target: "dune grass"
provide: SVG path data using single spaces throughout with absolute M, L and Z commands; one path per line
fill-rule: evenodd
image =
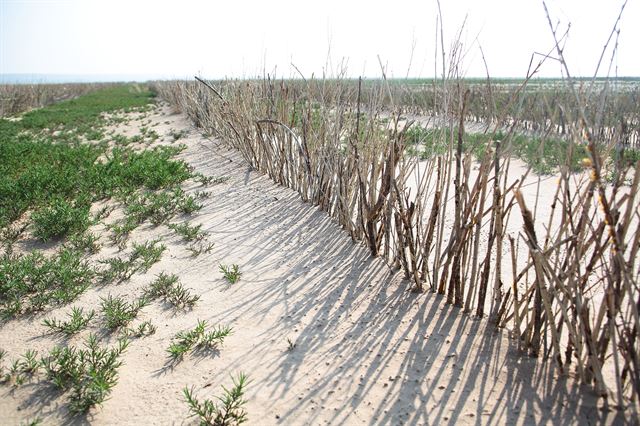
M 124 147 L 109 148 L 105 140 L 104 129 L 115 120 L 110 118 L 114 112 L 131 111 L 144 112 L 150 110 L 153 94 L 141 86 L 122 85 L 107 87 L 84 96 L 25 113 L 19 121 L 0 119 L 0 223 L 5 251 L 0 260 L 0 312 L 5 318 L 72 301 L 91 284 L 98 271 L 83 260 L 84 252 L 94 253 L 99 249 L 96 236 L 86 231 L 97 220 L 90 215 L 90 206 L 98 200 L 109 199 L 127 203 L 127 215 L 124 221 L 115 225 L 113 239 L 125 246 L 128 234 L 147 219 L 156 224 L 167 221 L 178 213 L 192 213 L 200 207 L 196 200 L 182 191 L 179 184 L 192 176 L 186 163 L 174 158 L 184 147 L 159 147 L 140 150 Z M 118 259 L 107 260 L 109 267 L 99 273 L 102 282 L 127 279 L 135 271 L 145 271 L 159 259 L 164 247 L 153 242 L 152 246 L 135 246 L 131 259 L 118 263 Z M 45 256 L 37 251 L 26 255 L 12 255 L 12 246 L 26 230 L 43 242 L 57 242 L 68 240 L 66 246 L 53 255 Z

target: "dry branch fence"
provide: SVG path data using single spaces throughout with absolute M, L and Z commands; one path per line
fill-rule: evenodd
M 640 207 L 638 165 L 604 163 L 619 141 L 615 133 L 605 141 L 593 130 L 599 110 L 589 108 L 578 88 L 573 88 L 576 119 L 565 123 L 570 153 L 575 143 L 587 144 L 590 157 L 583 159 L 585 173 L 572 174 L 566 166 L 558 171 L 557 184 L 541 188 L 538 178 L 536 192 L 528 195 L 525 182 L 537 182 L 530 169 L 513 179 L 515 165 L 508 155 L 511 133 L 502 141 L 493 139 L 478 158 L 463 150 L 464 126 L 472 96 L 461 80 L 453 78 L 439 81 L 437 104 L 428 106 L 447 120 L 449 131 L 441 133 L 447 152 L 422 161 L 407 153 L 406 131 L 413 125 L 402 115 L 417 106 L 394 102 L 391 87 L 382 80 L 364 85 L 359 81 L 321 80 L 278 81 L 267 77 L 262 80 L 218 82 L 215 86 L 202 82 L 167 82 L 155 84 L 160 95 L 191 118 L 195 124 L 242 153 L 251 166 L 269 175 L 274 181 L 297 191 L 304 200 L 318 206 L 338 221 L 353 239 L 365 243 L 373 256 L 382 256 L 388 263 L 403 270 L 412 291 L 430 290 L 446 296 L 446 302 L 461 308 L 449 314 L 467 313 L 487 317 L 497 326 L 511 329 L 522 351 L 554 362 L 562 373 L 573 369 L 579 378 L 619 406 L 637 405 L 640 392 L 638 263 Z M 550 206 L 537 206 L 542 191 L 552 199 Z M 498 121 L 511 109 L 493 111 Z M 518 90 L 508 105 L 517 100 Z

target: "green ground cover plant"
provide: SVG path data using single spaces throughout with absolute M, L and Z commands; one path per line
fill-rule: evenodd
M 41 310 L 47 307 L 72 301 L 90 285 L 96 273 L 83 259 L 84 253 L 96 253 L 100 248 L 97 237 L 87 229 L 101 217 L 91 218 L 89 210 L 94 201 L 110 198 L 128 205 L 126 221 L 113 225 L 113 240 L 123 248 L 131 231 L 146 219 L 158 224 L 165 222 L 178 213 L 191 213 L 201 207 L 194 198 L 184 193 L 179 184 L 192 176 L 186 162 L 174 158 L 185 146 L 160 147 L 137 151 L 124 147 L 108 148 L 104 127 L 119 120 L 116 112 L 147 111 L 152 107 L 153 94 L 144 87 L 136 85 L 112 85 L 84 96 L 25 113 L 20 120 L 0 119 L 0 227 L 2 231 L 4 253 L 0 260 L 0 315 L 6 319 L 16 315 Z M 127 260 L 117 259 L 108 261 L 109 269 L 100 273 L 102 279 L 123 280 L 138 271 L 145 271 L 161 257 L 164 246 L 154 244 L 134 246 L 132 258 Z M 46 257 L 38 252 L 13 256 L 13 246 L 26 229 L 42 242 L 68 240 L 56 254 Z M 147 129 L 143 133 L 151 140 L 158 138 L 155 131 Z
M 239 270 L 239 266 L 236 264 L 229 265 L 221 264 L 219 266 L 219 270 L 223 275 L 224 278 L 231 284 L 235 284 L 240 278 L 242 274 Z
M 108 294 L 107 298 L 103 298 L 101 302 L 101 307 L 105 320 L 105 324 L 106 328 L 112 331 L 127 325 L 134 319 L 135 319 L 142 308 L 149 304 L 149 300 L 144 296 L 132 302 L 130 302 L 121 297 L 114 297 Z
M 166 248 L 165 244 L 160 244 L 158 239 L 142 243 L 133 243 L 133 249 L 128 258 L 115 257 L 99 262 L 108 266 L 98 273 L 100 282 L 103 284 L 124 282 L 136 273 L 141 272 L 147 272 L 151 266 L 159 261 Z
M 114 86 L 83 97 L 26 113 L 20 121 L 0 120 L 0 222 L 0 226 L 4 227 L 18 219 L 27 211 L 34 210 L 35 234 L 45 240 L 84 230 L 89 225 L 88 206 L 95 200 L 131 193 L 139 189 L 156 190 L 173 187 L 192 176 L 185 162 L 172 159 L 183 147 L 155 148 L 137 152 L 127 148 L 118 147 L 110 151 L 106 143 L 88 143 L 84 141 L 102 138 L 94 132 L 109 124 L 104 114 L 118 110 L 148 109 L 153 96 L 146 90 L 137 91 L 131 86 Z
M 95 311 L 91 310 L 85 316 L 83 308 L 73 307 L 71 313 L 67 315 L 70 318 L 66 321 L 57 320 L 52 318 L 47 318 L 43 320 L 43 325 L 47 326 L 52 332 L 64 334 L 66 336 L 70 336 L 77 333 L 87 327 L 88 324 L 95 315 Z
M 21 314 L 39 311 L 47 307 L 65 304 L 72 301 L 87 288 L 92 284 L 95 271 L 77 250 L 65 248 L 48 258 L 39 252 L 22 255 L 5 255 L 0 258 L 0 315 L 5 319 Z
M 507 135 L 502 132 L 498 132 L 494 135 L 482 133 L 465 133 L 463 140 L 463 152 L 472 152 L 478 159 L 482 159 L 485 153 L 491 153 L 494 148 L 494 141 L 501 141 L 503 154 L 513 156 L 522 160 L 532 168 L 537 174 L 551 174 L 561 166 L 569 164 L 573 172 L 581 169 L 580 161 L 588 156 L 586 146 L 574 145 L 572 154 L 568 151 L 569 142 L 559 138 L 532 136 L 517 134 Z M 412 126 L 406 133 L 407 150 L 409 154 L 417 156 L 424 160 L 445 154 L 456 136 L 449 128 L 432 128 L 428 129 L 418 126 Z M 457 128 L 452 131 L 457 132 Z
M 182 359 L 185 354 L 195 349 L 201 349 L 214 348 L 223 343 L 224 339 L 232 333 L 232 329 L 227 326 L 219 326 L 210 331 L 207 331 L 208 323 L 204 320 L 198 320 L 197 326 L 190 330 L 182 331 L 176 334 L 167 350 L 168 354 L 172 361 L 178 361 Z
M 240 373 L 237 379 L 232 377 L 233 386 L 229 389 L 223 386 L 223 392 L 221 396 L 216 396 L 217 402 L 209 399 L 199 400 L 195 397 L 194 389 L 185 387 L 183 391 L 184 398 L 189 407 L 190 416 L 197 417 L 201 426 L 216 425 L 214 426 L 237 425 L 244 423 L 248 420 L 247 414 L 244 408 L 246 401 L 244 397 L 246 391 L 247 379 L 246 374 Z
M 199 299 L 199 295 L 194 295 L 180 283 L 177 275 L 173 274 L 166 274 L 162 271 L 154 281 L 149 284 L 145 291 L 145 296 L 151 300 L 161 299 L 169 303 L 177 309 L 187 309 L 192 308 Z
M 85 412 L 90 408 L 103 402 L 108 396 L 118 380 L 118 369 L 122 364 L 118 357 L 127 349 L 128 339 L 120 339 L 116 347 L 112 348 L 104 348 L 99 345 L 96 336 L 92 334 L 88 337 L 83 348 L 69 347 L 56 347 L 47 356 L 42 358 L 41 363 L 47 378 L 53 385 L 62 390 L 70 390 L 69 401 L 69 408 L 72 413 L 80 413 Z

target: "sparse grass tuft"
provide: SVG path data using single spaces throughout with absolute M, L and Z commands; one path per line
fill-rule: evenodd
M 157 328 L 151 323 L 152 322 L 148 320 L 141 323 L 135 328 L 127 328 L 121 333 L 125 337 L 129 337 L 136 338 L 145 337 L 154 334 Z
M 95 311 L 93 309 L 85 315 L 82 308 L 73 307 L 71 314 L 68 314 L 69 320 L 67 321 L 61 321 L 50 318 L 44 319 L 43 324 L 49 328 L 52 332 L 64 334 L 66 336 L 70 336 L 77 333 L 86 327 L 95 315 Z
M 220 402 L 217 402 L 207 399 L 200 401 L 195 397 L 193 388 L 190 389 L 186 387 L 183 390 L 185 401 L 189 406 L 190 416 L 197 416 L 202 426 L 225 426 L 238 425 L 244 423 L 248 420 L 247 414 L 244 408 L 246 401 L 244 397 L 246 389 L 247 379 L 245 374 L 240 373 L 237 379 L 232 378 L 233 386 L 230 390 L 223 386 L 223 395 L 215 398 Z
M 40 367 L 40 364 L 37 359 L 37 351 L 28 349 L 20 359 L 15 360 L 10 369 L 9 374 L 9 380 L 13 382 L 14 385 L 18 386 L 23 384 L 26 380 L 30 380 L 36 375 Z
M 0 234 L 0 238 L 2 245 L 5 249 L 5 254 L 11 254 L 13 251 L 13 245 L 16 243 L 23 233 L 27 226 L 23 225 L 24 226 L 8 226 L 2 230 Z
M 140 225 L 136 221 L 132 220 L 128 217 L 123 220 L 117 222 L 109 226 L 109 229 L 113 232 L 110 238 L 113 244 L 117 245 L 120 250 L 123 250 L 132 231 L 136 229 Z
M 297 345 L 294 341 L 289 338 L 287 338 L 287 345 L 288 343 L 287 351 L 289 352 L 293 351 L 296 347 Z
M 25 313 L 29 313 L 41 310 L 49 306 L 65 304 L 74 300 L 91 285 L 95 272 L 77 251 L 65 248 L 48 258 L 39 252 L 17 256 L 7 255 L 0 257 L 0 315 L 5 318 L 10 318 Z
M 168 135 L 172 137 L 172 142 L 175 142 L 182 138 L 188 134 L 188 131 L 183 129 L 184 130 L 175 130 L 173 129 L 169 131 Z
M 227 176 L 207 176 L 199 172 L 196 172 L 192 174 L 194 180 L 198 182 L 203 186 L 212 185 L 216 185 L 220 184 L 225 183 L 231 178 Z
M 192 226 L 187 223 L 177 224 L 172 223 L 167 226 L 174 231 L 183 238 L 184 241 L 189 242 L 194 242 L 203 240 L 206 236 L 205 232 L 201 230 L 202 225 Z
M 234 264 L 229 266 L 224 264 L 219 264 L 219 270 L 223 275 L 226 280 L 231 284 L 235 284 L 240 278 L 242 274 L 239 270 L 238 264 Z
M 197 326 L 194 329 L 180 332 L 175 336 L 167 350 L 172 361 L 180 361 L 186 353 L 194 349 L 200 349 L 213 348 L 223 343 L 224 339 L 231 334 L 232 330 L 229 326 L 219 326 L 210 331 L 206 331 L 207 325 L 205 320 L 198 320 Z
M 79 349 L 74 347 L 54 348 L 47 357 L 43 358 L 41 362 L 47 377 L 55 386 L 62 390 L 70 389 L 69 404 L 70 412 L 79 413 L 85 412 L 92 407 L 103 402 L 117 383 L 118 377 L 117 370 L 122 364 L 118 357 L 126 350 L 129 342 L 125 339 L 120 339 L 117 346 L 111 349 L 103 348 L 99 346 L 95 335 L 90 335 L 85 343 L 85 348 Z
M 159 298 L 173 305 L 175 308 L 182 309 L 192 308 L 199 299 L 199 295 L 193 295 L 178 281 L 178 276 L 174 274 L 168 275 L 163 272 L 149 286 L 145 291 L 145 296 L 152 300 Z
M 138 261 L 139 265 L 139 269 L 143 272 L 147 272 L 153 264 L 157 263 L 161 259 L 162 255 L 166 248 L 165 244 L 158 244 L 160 240 L 158 239 L 139 244 L 133 244 L 133 251 L 130 258 L 132 262 Z
M 125 326 L 129 324 L 132 320 L 136 318 L 140 310 L 148 304 L 149 300 L 144 296 L 136 301 L 132 302 L 129 302 L 120 297 L 114 297 L 109 294 L 106 299 L 102 297 L 101 307 L 104 315 L 107 328 L 112 331 Z
M 74 249 L 89 253 L 94 254 L 99 252 L 101 247 L 99 243 L 98 244 L 99 237 L 91 232 L 85 231 L 84 233 L 72 235 L 69 239 L 69 245 Z
M 4 384 L 10 380 L 10 376 L 6 371 L 5 373 L 5 368 L 6 368 L 4 363 L 7 357 L 7 353 L 5 349 L 0 349 L 0 384 Z
M 210 253 L 212 250 L 215 244 L 211 242 L 209 242 L 199 241 L 199 242 L 192 244 L 186 249 L 190 251 L 192 257 L 196 257 L 203 253 Z
M 118 258 L 113 258 L 100 262 L 109 266 L 99 273 L 101 283 L 115 282 L 118 283 L 128 280 L 137 272 L 147 272 L 153 264 L 159 261 L 166 248 L 165 244 L 158 244 L 160 240 L 154 240 L 139 244 L 133 244 L 133 250 L 128 259 Z
M 198 210 L 202 207 L 193 196 L 187 195 L 180 187 L 174 187 L 169 190 L 137 192 L 125 197 L 126 211 L 127 218 L 119 225 L 128 233 L 135 228 L 136 225 L 140 224 L 147 220 L 157 226 L 167 222 L 173 217 L 179 213 L 190 214 Z

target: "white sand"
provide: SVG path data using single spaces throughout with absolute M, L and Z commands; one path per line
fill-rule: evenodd
M 182 388 L 193 385 L 199 398 L 219 396 L 221 385 L 231 385 L 230 375 L 246 372 L 250 380 L 247 390 L 249 424 L 263 425 L 278 424 L 588 424 L 622 421 L 620 413 L 598 409 L 595 395 L 569 378 L 555 378 L 551 361 L 541 366 L 533 359 L 518 354 L 506 332 L 497 332 L 485 321 L 465 315 L 444 315 L 457 308 L 446 305 L 444 298 L 428 293 L 416 295 L 408 291 L 411 285 L 379 259 L 371 259 L 366 247 L 354 242 L 326 214 L 301 201 L 295 192 L 279 186 L 246 165 L 237 153 L 201 136 L 182 115 L 172 115 L 165 105 L 151 120 L 160 124 L 152 128 L 164 136 L 171 130 L 190 129 L 183 158 L 205 175 L 229 176 L 229 182 L 207 188 L 192 183 L 188 191 L 211 190 L 203 208 L 193 216 L 192 223 L 201 223 L 215 246 L 212 252 L 193 259 L 180 239 L 164 226 L 145 226 L 133 233 L 133 242 L 161 237 L 168 248 L 163 257 L 146 275 L 135 275 L 128 283 L 90 289 L 71 305 L 29 318 L 11 321 L 0 326 L 0 347 L 7 350 L 12 360 L 31 347 L 42 354 L 63 341 L 49 335 L 41 324 L 43 317 L 61 318 L 75 306 L 99 309 L 99 297 L 109 294 L 133 297 L 160 272 L 178 273 L 184 285 L 202 297 L 193 311 L 178 314 L 157 301 L 145 308 L 134 324 L 150 319 L 158 328 L 153 336 L 134 340 L 123 356 L 119 382 L 106 402 L 85 417 L 70 419 L 66 413 L 66 398 L 42 382 L 0 387 L 0 425 L 15 425 L 38 416 L 47 424 L 90 423 L 98 425 L 127 424 L 133 425 L 194 423 L 182 398 Z M 166 349 L 176 332 L 195 326 L 197 319 L 233 327 L 234 332 L 216 354 L 189 355 L 174 368 L 168 368 Z M 239 263 L 243 278 L 235 285 L 226 284 L 218 270 L 218 263 Z M 79 345 L 90 331 L 99 331 L 100 314 L 90 328 L 68 342 Z M 100 257 L 117 252 L 103 235 L 104 250 Z M 289 353 L 287 338 L 297 345 Z M 140 125 L 139 119 L 128 126 Z

